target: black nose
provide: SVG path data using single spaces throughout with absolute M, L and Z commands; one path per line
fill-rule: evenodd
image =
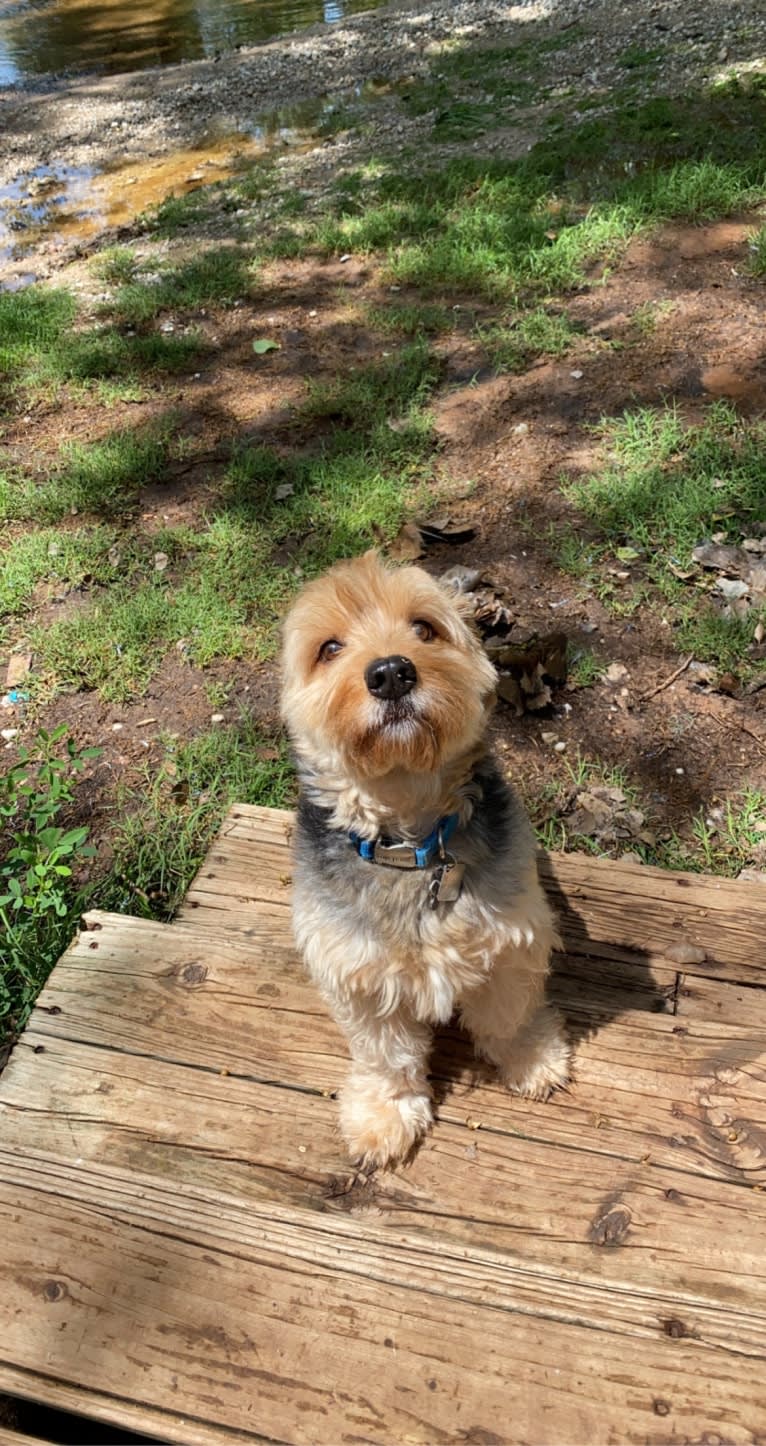
M 408 657 L 396 655 L 385 658 L 379 658 L 370 663 L 365 674 L 365 679 L 368 689 L 372 695 L 383 700 L 393 700 L 401 698 L 411 691 L 417 685 L 417 674 L 414 664 Z

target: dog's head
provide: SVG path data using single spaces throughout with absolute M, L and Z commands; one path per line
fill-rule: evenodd
M 456 598 L 418 567 L 388 568 L 371 552 L 354 561 L 340 564 L 304 588 L 289 613 L 284 628 L 282 712 L 295 745 L 307 761 L 336 758 L 350 776 L 372 779 L 399 768 L 412 772 L 434 772 L 475 746 L 482 734 L 494 694 L 495 673 Z

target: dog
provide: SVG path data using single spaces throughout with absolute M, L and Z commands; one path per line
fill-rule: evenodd
M 541 1100 L 569 1080 L 570 1049 L 561 1017 L 544 999 L 550 952 L 561 944 L 537 875 L 534 837 L 520 802 L 499 771 L 486 743 L 486 728 L 494 700 L 496 675 L 460 599 L 416 566 L 393 568 L 371 553 L 337 565 L 302 588 L 284 623 L 282 659 L 282 712 L 294 749 L 300 789 L 294 840 L 293 929 L 304 962 L 348 1042 L 352 1065 L 340 1098 L 341 1128 L 352 1159 L 367 1169 L 393 1165 L 409 1156 L 433 1121 L 427 1070 L 433 1026 L 449 1022 L 456 1009 L 479 1054 L 493 1063 L 509 1090 Z

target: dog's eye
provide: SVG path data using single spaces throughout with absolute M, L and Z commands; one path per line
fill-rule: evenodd
M 415 619 L 412 623 L 413 630 L 421 641 L 426 642 L 430 642 L 434 640 L 436 636 L 436 630 L 428 621 L 421 619 Z
M 319 649 L 318 658 L 319 662 L 326 662 L 330 660 L 340 652 L 344 645 L 336 639 L 331 639 L 324 642 Z

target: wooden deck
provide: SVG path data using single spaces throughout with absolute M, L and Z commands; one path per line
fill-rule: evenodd
M 411 1167 L 365 1181 L 352 1177 L 336 1136 L 333 1094 L 345 1071 L 345 1047 L 296 961 L 289 939 L 289 814 L 235 808 L 172 926 L 95 913 L 53 974 L 0 1082 L 0 1389 L 176 1442 L 384 1443 L 388 1446 L 461 1442 L 469 1446 L 620 1446 L 624 1443 L 766 1443 L 766 888 L 568 856 L 546 862 L 544 876 L 562 916 L 566 946 L 553 983 L 577 1041 L 576 1084 L 546 1105 L 520 1101 L 478 1077 L 463 1041 L 445 1035 L 433 1059 L 440 1121 Z

